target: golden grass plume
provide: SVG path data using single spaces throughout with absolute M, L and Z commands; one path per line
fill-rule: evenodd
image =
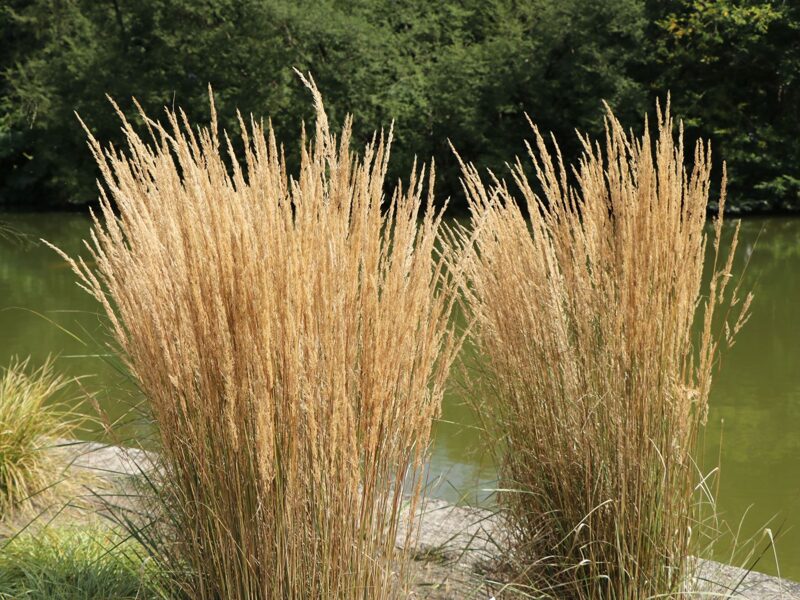
M 448 323 L 457 288 L 445 270 L 449 252 L 438 244 L 441 213 L 432 209 L 432 190 L 416 167 L 408 184 L 383 199 L 391 136 L 376 135 L 359 156 L 351 151 L 351 121 L 348 117 L 338 138 L 331 132 L 321 98 L 312 80 L 303 78 L 315 98 L 316 122 L 312 140 L 302 139 L 299 173 L 291 177 L 271 126 L 240 118 L 242 150 L 238 155 L 229 137 L 218 133 L 213 104 L 211 127 L 193 130 L 182 112 L 167 111 L 165 125 L 140 114 L 150 137 L 144 140 L 120 112 L 128 147 L 122 152 L 91 139 L 90 145 L 102 172 L 101 207 L 87 247 L 95 264 L 69 259 L 82 284 L 103 306 L 122 356 L 150 403 L 158 427 L 165 462 L 163 484 L 173 506 L 178 555 L 191 567 L 183 589 L 197 599 L 314 598 L 389 598 L 402 587 L 405 549 L 395 550 L 395 538 L 405 503 L 418 504 L 432 420 L 438 413 L 448 370 L 459 345 Z
M 751 297 L 742 298 L 730 281 L 737 234 L 727 250 L 722 243 L 725 178 L 723 171 L 720 210 L 707 248 L 706 214 L 711 184 L 711 149 L 699 140 L 687 170 L 682 127 L 676 138 L 668 107 L 657 112 L 657 139 L 652 139 L 646 122 L 642 137 L 626 132 L 609 109 L 605 119 L 605 139 L 597 143 L 582 135 L 583 155 L 572 171 L 566 169 L 554 139 L 554 152 L 533 124 L 534 144 L 527 146 L 536 180 L 530 180 L 520 159 L 512 169 L 515 191 L 496 177 L 487 185 L 473 166 L 463 164 L 463 182 L 472 213 L 472 231 L 463 227 L 458 235 L 463 249 L 463 288 L 475 330 L 474 341 L 485 360 L 479 407 L 500 463 L 500 499 L 511 531 L 511 569 L 520 581 L 556 598 L 627 599 L 680 596 L 686 592 L 690 555 L 699 536 L 697 438 L 705 420 L 713 369 L 721 343 L 730 343 L 746 319 Z M 713 263 L 709 286 L 703 287 L 705 259 L 709 250 Z

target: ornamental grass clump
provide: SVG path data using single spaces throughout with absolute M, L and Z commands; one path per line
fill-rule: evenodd
M 72 420 L 66 411 L 62 410 L 54 400 L 67 383 L 66 379 L 54 373 L 52 363 L 48 361 L 38 369 L 29 369 L 28 360 L 11 362 L 0 374 L 0 521 L 5 521 L 33 507 L 35 499 L 50 491 L 66 464 L 54 450 L 60 439 L 66 437 L 72 429 Z
M 499 499 L 508 523 L 511 549 L 507 566 L 518 583 L 557 598 L 618 599 L 680 597 L 689 592 L 690 555 L 698 549 L 702 481 L 694 459 L 699 435 L 706 418 L 713 369 L 721 344 L 730 343 L 747 317 L 750 298 L 741 299 L 730 280 L 737 235 L 726 249 L 722 243 L 725 175 L 723 170 L 720 208 L 707 249 L 706 215 L 711 183 L 711 154 L 702 141 L 697 143 L 687 169 L 682 128 L 676 139 L 669 110 L 658 114 L 655 141 L 646 127 L 641 139 L 627 133 L 609 110 L 605 120 L 605 140 L 601 143 L 582 136 L 583 155 L 572 171 L 565 168 L 556 145 L 555 156 L 534 125 L 535 146 L 527 146 L 536 180 L 530 181 L 521 160 L 512 168 L 516 192 L 496 178 L 487 186 L 473 166 L 463 165 L 464 187 L 470 202 L 473 232 L 462 230 L 464 291 L 475 325 L 474 341 L 484 358 L 480 409 L 497 454 L 500 472 Z M 710 281 L 704 286 L 704 263 L 709 251 L 712 262 Z
M 159 432 L 164 464 L 160 485 L 170 507 L 171 549 L 190 573 L 182 585 L 187 596 L 200 599 L 325 598 L 391 598 L 403 588 L 405 549 L 395 549 L 397 532 L 418 506 L 432 419 L 438 412 L 449 366 L 458 348 L 449 323 L 456 287 L 446 272 L 447 252 L 437 243 L 441 214 L 433 211 L 431 189 L 424 198 L 424 175 L 415 170 L 408 185 L 383 198 L 391 135 L 376 135 L 359 156 L 351 151 L 351 122 L 348 118 L 338 138 L 331 132 L 319 93 L 309 81 L 316 105 L 314 138 L 302 139 L 299 172 L 291 177 L 271 127 L 241 120 L 241 146 L 219 134 L 212 103 L 212 126 L 193 130 L 182 113 L 167 111 L 165 125 L 140 114 L 150 134 L 144 140 L 123 116 L 126 152 L 90 141 L 103 177 L 100 216 L 95 219 L 89 251 L 94 264 L 71 260 L 82 285 L 103 305 L 123 358 L 148 400 Z

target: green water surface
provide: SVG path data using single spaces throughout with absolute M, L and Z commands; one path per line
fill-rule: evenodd
M 722 441 L 719 509 L 734 527 L 743 522 L 741 539 L 760 533 L 766 523 L 780 535 L 776 544 L 781 574 L 800 581 L 800 218 L 774 218 L 744 220 L 742 227 L 739 266 L 749 260 L 743 284 L 756 292 L 751 319 L 732 350 L 726 352 L 715 381 L 706 447 L 707 464 L 715 463 L 720 437 Z M 24 236 L 20 239 L 0 237 L 0 365 L 8 362 L 12 356 L 30 356 L 36 364 L 55 354 L 59 370 L 80 377 L 83 390 L 72 390 L 77 403 L 84 393 L 93 393 L 110 420 L 126 424 L 119 437 L 144 436 L 148 430 L 136 409 L 137 395 L 134 387 L 120 371 L 118 362 L 105 346 L 106 338 L 95 302 L 76 286 L 70 270 L 54 252 L 37 241 L 43 237 L 72 254 L 78 252 L 90 222 L 81 213 L 0 214 L 0 220 Z M 433 495 L 466 502 L 485 501 L 494 483 L 491 462 L 481 449 L 478 423 L 457 390 L 447 396 L 441 421 L 436 426 L 431 470 Z M 755 568 L 775 574 L 776 565 L 769 554 Z M 100 426 L 92 426 L 82 433 L 85 437 L 100 437 Z

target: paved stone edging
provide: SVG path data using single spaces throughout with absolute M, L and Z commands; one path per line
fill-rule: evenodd
M 416 554 L 434 556 L 439 560 L 446 560 L 453 568 L 474 572 L 500 554 L 500 524 L 496 515 L 485 509 L 456 506 L 441 500 L 428 500 L 420 514 L 422 518 L 416 544 Z M 699 569 L 698 597 L 715 598 L 729 596 L 731 587 L 736 586 L 735 598 L 754 600 L 800 600 L 800 584 L 753 571 L 749 573 L 743 569 L 704 559 Z M 107 477 L 135 475 L 152 462 L 152 455 L 142 450 L 125 448 L 90 442 L 69 442 L 64 446 L 73 457 L 73 465 L 78 468 L 89 469 Z M 405 542 L 406 531 L 399 531 L 398 544 Z
M 490 561 L 500 553 L 498 534 L 500 530 L 499 519 L 491 511 L 477 508 L 455 506 L 440 500 L 429 500 L 424 512 L 417 544 L 418 552 L 428 552 L 448 558 L 461 567 L 473 570 Z M 736 600 L 791 600 L 800 599 L 800 583 L 779 578 L 708 560 L 702 560 L 698 572 L 698 598 L 719 598 L 733 595 Z M 735 588 L 735 594 L 730 593 Z

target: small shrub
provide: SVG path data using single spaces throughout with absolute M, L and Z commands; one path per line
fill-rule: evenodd
M 59 438 L 67 437 L 72 425 L 66 413 L 53 403 L 54 396 L 64 387 L 66 380 L 55 374 L 50 361 L 37 370 L 28 369 L 28 361 L 11 363 L 0 375 L 0 518 L 5 519 L 13 513 L 30 507 L 34 498 L 52 485 L 57 478 L 59 470 L 58 459 L 52 451 Z
M 538 182 L 530 182 L 520 160 L 512 171 L 528 217 L 504 182 L 485 186 L 474 167 L 463 165 L 465 189 L 470 201 L 474 233 L 462 228 L 464 291 L 475 325 L 475 343 L 485 360 L 479 407 L 500 464 L 500 500 L 508 520 L 511 549 L 509 567 L 519 582 L 554 597 L 616 600 L 682 596 L 686 591 L 690 557 L 700 529 L 696 440 L 705 421 L 713 367 L 721 343 L 730 342 L 747 317 L 750 298 L 741 301 L 730 283 L 736 235 L 725 258 L 721 248 L 722 216 L 714 224 L 710 285 L 702 287 L 706 247 L 706 212 L 711 182 L 710 150 L 698 141 L 690 174 L 685 166 L 682 131 L 676 140 L 668 111 L 658 115 L 656 142 L 647 129 L 641 139 L 627 133 L 609 111 L 604 146 L 583 137 L 584 154 L 571 175 L 534 127 L 535 146 L 528 148 Z M 724 172 L 720 206 L 726 201 Z

